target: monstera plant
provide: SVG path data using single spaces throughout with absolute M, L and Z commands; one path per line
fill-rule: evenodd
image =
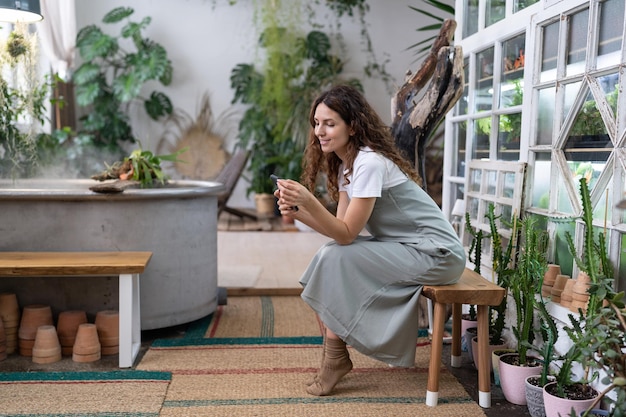
M 165 49 L 159 44 L 143 36 L 142 32 L 151 22 L 151 17 L 144 17 L 139 23 L 128 19 L 134 12 L 133 8 L 118 7 L 106 14 L 102 20 L 103 24 L 112 25 L 125 21 L 118 36 L 111 36 L 95 25 L 89 25 L 81 29 L 77 36 L 77 47 L 83 62 L 73 75 L 73 80 L 76 90 L 76 103 L 89 109 L 81 119 L 83 129 L 79 131 L 79 142 L 86 142 L 113 150 L 121 150 L 121 143 L 136 143 L 129 120 L 128 109 L 133 102 L 140 101 L 150 118 L 157 120 L 172 113 L 173 107 L 169 97 L 162 92 L 154 91 L 146 98 L 140 96 L 143 87 L 148 81 L 155 80 L 165 86 L 169 85 L 172 79 L 173 68 Z

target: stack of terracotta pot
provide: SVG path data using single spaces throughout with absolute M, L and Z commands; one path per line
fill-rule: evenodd
M 586 312 L 589 296 L 588 290 L 591 285 L 591 281 L 589 276 L 584 272 L 581 271 L 578 275 L 575 283 L 572 289 L 572 301 L 570 307 L 570 311 L 577 313 L 580 308 L 584 312 Z
M 119 314 L 117 310 L 105 310 L 97 313 L 95 320 L 95 324 L 97 329 L 102 355 L 113 355 L 119 353 Z
M 18 342 L 20 355 L 25 356 L 32 356 L 32 351 L 35 341 L 37 330 L 40 326 L 53 325 L 53 320 L 51 308 L 49 305 L 36 304 L 24 306 L 18 332 Z
M 0 320 L 3 324 L 6 341 L 6 354 L 11 354 L 16 351 L 18 343 L 18 331 L 20 323 L 20 310 L 16 294 L 12 293 L 0 293 Z
M 56 329 L 53 325 L 43 325 L 38 327 L 34 344 L 32 351 L 32 362 L 40 364 L 48 364 L 60 361 L 62 356 L 61 347 Z
M 99 342 L 96 325 L 91 323 L 84 323 L 79 325 L 75 340 L 73 347 L 72 358 L 74 362 L 91 362 L 99 360 L 101 357 L 101 346 Z
M 551 297 L 552 293 L 551 292 L 557 276 L 561 274 L 561 270 L 559 265 L 555 264 L 549 264 L 544 276 L 542 287 L 542 296 L 547 297 Z
M 568 275 L 558 274 L 556 278 L 551 290 L 551 300 L 555 303 L 561 303 L 561 296 L 564 289 L 567 281 L 570 277 Z
M 86 312 L 81 310 L 70 310 L 59 313 L 57 324 L 57 331 L 59 338 L 63 357 L 64 356 L 72 356 L 75 340 L 79 325 L 88 322 Z

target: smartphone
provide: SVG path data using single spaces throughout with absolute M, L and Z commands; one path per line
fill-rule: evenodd
M 271 173 L 270 178 L 273 182 L 276 187 L 277 187 L 277 182 L 279 178 L 274 174 L 272 174 Z M 292 206 L 292 210 L 297 211 L 300 209 L 296 206 Z

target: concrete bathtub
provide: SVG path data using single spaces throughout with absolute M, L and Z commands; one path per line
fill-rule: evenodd
M 217 194 L 224 189 L 220 183 L 197 181 L 173 181 L 167 187 L 146 189 L 128 189 L 118 194 L 97 194 L 88 189 L 97 182 L 90 180 L 0 180 L 0 251 L 90 251 L 105 250 L 150 251 L 154 254 L 140 280 L 142 330 L 162 328 L 189 322 L 213 313 L 217 306 Z M 83 309 L 93 318 L 98 310 L 118 308 L 117 278 L 34 278 L 4 278 L 0 280 L 0 292 L 15 292 L 21 305 L 40 303 L 51 305 L 54 313 L 70 309 Z

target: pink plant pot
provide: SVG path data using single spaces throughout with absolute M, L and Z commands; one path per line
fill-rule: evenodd
M 508 363 L 506 358 L 517 356 L 517 353 L 512 353 L 503 355 L 500 358 L 499 368 L 500 376 L 500 383 L 505 399 L 511 403 L 518 405 L 527 405 L 527 402 L 525 388 L 525 382 L 527 377 L 533 375 L 539 375 L 542 369 L 541 365 L 533 366 L 519 366 Z
M 552 417 L 569 416 L 573 408 L 577 416 L 583 411 L 589 408 L 589 406 L 596 400 L 594 398 L 583 400 L 575 400 L 564 398 L 551 394 L 552 387 L 556 385 L 556 382 L 550 382 L 544 387 L 543 392 L 544 405 L 546 414 L 546 417 Z

